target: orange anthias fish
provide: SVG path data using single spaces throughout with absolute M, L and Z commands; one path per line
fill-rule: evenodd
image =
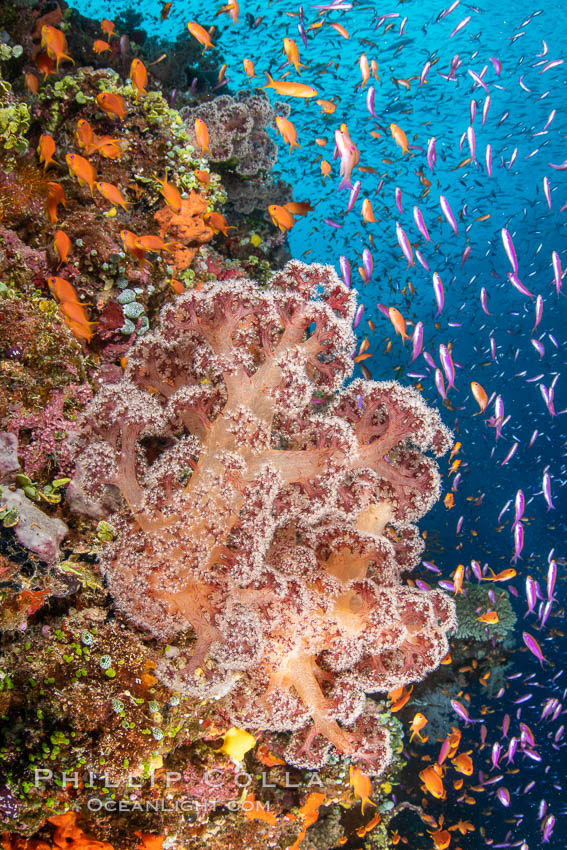
M 363 200 L 361 211 L 363 219 L 368 223 L 378 223 L 374 215 L 371 203 L 368 197 Z
M 410 742 L 412 741 L 415 735 L 417 735 L 421 741 L 428 740 L 423 738 L 420 733 L 423 728 L 427 725 L 428 721 L 424 714 L 419 712 L 414 715 L 412 722 L 411 720 L 410 729 L 411 729 Z
M 141 267 L 145 259 L 146 250 L 137 246 L 138 236 L 132 232 L 126 229 L 120 231 L 121 239 L 125 248 L 139 263 Z
M 127 212 L 127 207 L 132 203 L 126 201 L 121 192 L 117 187 L 110 183 L 106 182 L 95 182 L 95 185 L 100 194 L 114 206 L 120 206 Z
M 108 136 L 103 136 L 96 139 L 93 143 L 90 153 L 98 152 L 102 157 L 110 159 L 117 159 L 121 157 L 124 152 L 119 139 L 113 139 Z
M 58 268 L 64 263 L 66 263 L 72 247 L 71 241 L 66 233 L 59 229 L 55 231 L 54 238 L 54 248 L 59 258 Z
M 362 53 L 359 59 L 359 66 L 361 71 L 361 75 L 362 79 L 361 88 L 364 88 L 367 84 L 370 77 L 370 68 L 366 54 Z
M 210 183 L 210 172 L 203 170 L 197 169 L 193 172 L 197 178 L 203 185 L 208 186 Z
M 459 564 L 457 567 L 453 576 L 453 581 L 454 591 L 455 595 L 459 593 L 464 594 L 462 587 L 465 571 L 465 567 L 463 564 Z
M 84 149 L 86 154 L 89 155 L 91 146 L 95 142 L 96 137 L 89 123 L 86 119 L 79 119 L 76 126 L 75 137 L 77 144 Z
M 78 298 L 76 290 L 70 282 L 60 277 L 54 276 L 50 276 L 47 280 L 48 287 L 56 299 L 60 302 L 78 302 Z
M 297 43 L 293 40 L 287 37 L 285 37 L 283 41 L 283 50 L 288 60 L 288 64 L 293 65 L 298 73 L 300 74 L 300 67 L 308 67 L 299 61 L 299 53 Z
M 111 117 L 116 117 L 121 121 L 123 120 L 126 114 L 126 107 L 124 99 L 118 94 L 110 92 L 101 92 L 96 96 L 97 103 L 101 109 Z
M 68 48 L 65 36 L 63 32 L 52 26 L 48 25 L 44 25 L 41 30 L 41 47 L 46 49 L 49 58 L 56 61 L 56 69 L 58 72 L 60 60 L 66 59 L 74 63 L 74 61 L 67 53 Z
M 331 164 L 327 161 L 322 159 L 320 165 L 321 169 L 321 173 L 324 179 L 330 175 L 331 171 Z
M 144 252 L 152 252 L 157 253 L 163 251 L 171 253 L 183 247 L 180 242 L 165 242 L 161 237 L 154 235 L 144 235 L 146 236 L 136 237 L 134 243 L 135 247 Z
M 406 324 L 404 318 L 398 309 L 394 307 L 390 307 L 388 312 L 390 320 L 397 334 L 401 335 L 404 346 L 405 342 L 409 337 L 406 332 Z
M 453 508 L 455 503 L 454 502 L 454 497 L 453 493 L 447 493 L 444 498 L 444 503 L 445 507 L 449 510 Z
M 285 142 L 290 144 L 289 154 L 293 147 L 300 147 L 297 142 L 297 132 L 293 123 L 283 116 L 276 116 L 276 125 L 278 130 L 281 134 Z
M 95 53 L 98 54 L 111 50 L 111 47 L 109 43 L 100 39 L 94 41 L 92 48 Z
M 316 97 L 318 93 L 316 89 L 308 85 L 293 81 L 279 80 L 274 80 L 270 74 L 266 72 L 268 83 L 261 88 L 273 88 L 279 95 L 309 99 L 308 98 Z
M 452 759 L 452 763 L 457 771 L 467 776 L 471 776 L 473 773 L 473 763 L 469 753 L 462 753 Z
M 227 13 L 231 18 L 233 25 L 238 21 L 238 17 L 240 9 L 239 5 L 237 0 L 229 0 L 229 2 L 223 6 L 217 11 L 216 15 Z
M 163 180 L 159 178 L 154 178 L 162 187 L 160 191 L 166 203 L 175 213 L 179 215 L 182 209 L 182 198 L 177 188 L 167 181 L 167 167 L 165 171 L 165 176 Z
M 341 24 L 337 23 L 329 23 L 329 27 L 330 26 L 340 35 L 344 38 L 348 40 L 350 37 L 348 32 Z
M 225 218 L 220 212 L 211 212 L 209 213 L 205 213 L 202 217 L 204 222 L 216 233 L 222 232 L 227 238 L 229 234 L 227 233 L 228 229 L 237 229 L 233 226 L 228 226 Z
M 430 833 L 432 839 L 434 844 L 435 850 L 447 850 L 451 843 L 452 838 L 451 833 L 446 829 L 440 828 L 435 831 Z
M 473 380 L 470 385 L 472 393 L 480 408 L 479 413 L 483 413 L 488 403 L 488 397 L 484 389 L 481 384 Z
M 100 24 L 102 33 L 103 32 L 110 38 L 113 36 L 118 37 L 114 31 L 115 27 L 114 23 L 107 19 L 102 19 Z
M 396 124 L 392 123 L 390 126 L 390 130 L 393 137 L 397 145 L 402 148 L 402 154 L 409 152 L 408 141 L 407 137 L 404 131 Z
M 40 162 L 44 163 L 44 172 L 52 163 L 57 164 L 53 157 L 56 150 L 56 146 L 54 140 L 50 134 L 42 134 L 40 138 L 37 150 L 39 155 Z
M 256 77 L 255 68 L 254 63 L 250 59 L 246 58 L 243 61 L 244 71 L 250 79 Z
M 388 693 L 389 698 L 393 701 L 390 707 L 391 712 L 395 713 L 403 708 L 409 700 L 413 689 L 413 685 L 408 686 L 410 687 L 404 686 Z
M 462 446 L 461 442 L 457 441 L 450 452 L 449 459 L 450 462 L 453 457 L 453 456 L 459 452 L 462 447 Z
M 212 44 L 209 33 L 201 26 L 195 22 L 188 22 L 187 26 L 189 33 L 195 37 L 204 47 L 203 54 L 205 53 L 207 49 L 216 49 L 215 45 Z
M 496 624 L 500 621 L 498 615 L 496 611 L 489 611 L 484 614 L 476 618 L 477 621 L 486 624 Z
M 39 87 L 39 81 L 36 75 L 31 72 L 26 72 L 24 77 L 25 81 L 26 88 L 33 94 L 37 94 Z
M 316 102 L 320 107 L 323 114 L 331 114 L 335 112 L 336 108 L 336 104 L 328 100 L 318 99 Z
M 140 94 L 147 94 L 146 86 L 148 78 L 146 67 L 140 59 L 134 58 L 131 63 L 129 75 L 133 86 L 136 91 L 136 103 Z
M 57 212 L 59 204 L 67 205 L 67 203 L 63 187 L 59 183 L 53 182 L 48 182 L 48 194 L 46 204 L 46 208 L 48 219 L 52 224 L 58 222 Z
M 78 154 L 67 154 L 66 159 L 70 175 L 75 177 L 78 181 L 80 185 L 85 185 L 89 186 L 91 192 L 91 196 L 93 195 L 96 178 L 96 171 L 92 165 L 83 157 Z
M 166 2 L 162 7 L 162 9 L 160 15 L 160 19 L 163 21 L 167 19 L 172 6 L 172 2 Z
M 486 576 L 481 579 L 484 581 L 506 581 L 514 578 L 517 574 L 516 570 L 512 568 L 505 569 L 497 574 L 489 567 L 489 569 L 493 576 Z
M 195 119 L 195 131 L 197 142 L 201 148 L 201 157 L 205 150 L 212 155 L 209 147 L 210 135 L 206 123 L 200 118 Z
M 279 227 L 280 230 L 285 233 L 291 229 L 295 223 L 295 220 L 292 214 L 283 206 L 273 204 L 273 205 L 268 206 L 268 212 L 273 224 Z
M 353 790 L 356 798 L 361 800 L 361 813 L 364 814 L 364 804 L 377 805 L 369 798 L 373 791 L 370 777 L 361 772 L 360 769 L 351 765 L 349 771 L 349 783 Z
M 76 291 L 70 282 L 60 277 L 52 276 L 47 279 L 49 288 L 54 296 L 59 302 L 60 309 L 63 314 L 65 322 L 77 339 L 85 339 L 88 343 L 93 336 L 96 323 L 89 321 L 88 317 L 83 305 L 79 302 Z
M 61 308 L 64 315 L 65 324 L 69 327 L 76 339 L 84 339 L 88 344 L 94 335 L 94 330 L 96 327 L 96 322 L 89 322 L 85 309 L 76 304 L 80 308 L 81 318 L 71 319 L 66 313 L 64 306 L 63 304 Z
M 445 796 L 445 791 L 440 771 L 442 770 L 435 765 L 430 765 L 418 774 L 428 792 L 438 799 L 443 799 Z
M 53 68 L 53 63 L 47 53 L 42 51 L 36 55 L 34 61 L 38 70 L 42 73 L 44 77 L 44 82 L 50 74 L 54 73 Z
M 285 209 L 289 211 L 293 215 L 299 215 L 303 216 L 315 209 L 309 202 L 292 201 L 284 204 Z

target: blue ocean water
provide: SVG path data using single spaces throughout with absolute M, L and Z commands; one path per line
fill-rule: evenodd
M 547 698 L 563 699 L 567 678 L 563 672 L 567 643 L 564 635 L 567 379 L 563 373 L 566 311 L 561 276 L 567 262 L 567 172 L 555 167 L 567 162 L 567 63 L 563 60 L 567 31 L 564 2 L 545 0 L 539 9 L 529 2 L 468 4 L 443 2 L 334 2 L 336 8 L 319 15 L 321 3 L 302 7 L 307 47 L 298 31 L 300 7 L 287 2 L 241 3 L 239 21 L 233 25 L 226 14 L 215 17 L 221 2 L 174 3 L 167 21 L 160 21 L 160 3 L 141 0 L 135 6 L 149 35 L 168 41 L 184 33 L 189 19 L 217 29 L 212 38 L 227 65 L 228 93 L 262 84 L 267 70 L 278 80 L 290 70 L 281 46 L 285 35 L 296 40 L 304 67 L 300 78 L 292 67 L 288 78 L 315 86 L 319 95 L 311 100 L 288 99 L 300 147 L 290 154 L 280 136 L 275 173 L 292 185 L 295 201 L 308 201 L 316 207 L 288 233 L 292 256 L 339 266 L 340 255 L 348 259 L 364 315 L 357 330 L 360 341 L 368 335 L 372 357 L 362 363 L 374 379 L 398 377 L 403 383 L 421 383 L 426 400 L 437 406 L 461 443 L 458 485 L 443 459 L 444 493 L 453 493 L 454 507 L 447 510 L 442 499 L 421 525 L 437 540 L 438 550 L 426 554 L 442 571 L 438 577 L 425 568 L 419 576 L 430 584 L 449 579 L 459 563 L 489 565 L 496 573 L 514 565 L 518 576 L 505 586 L 516 591 L 517 646 L 503 696 L 488 701 L 480 688 L 471 686 L 469 712 L 476 719 L 484 703 L 489 705 L 487 745 L 479 751 L 479 723 L 464 733 L 473 751 L 476 784 L 479 771 L 503 778 L 480 794 L 476 807 L 460 802 L 455 792 L 444 805 L 447 822 L 468 818 L 478 827 L 473 837 L 460 839 L 461 846 L 540 846 L 545 819 L 551 812 L 557 820 L 548 847 L 566 847 L 567 826 L 564 781 L 565 754 L 561 712 L 554 721 L 538 721 Z M 441 370 L 439 345 L 451 346 L 457 376 L 445 406 L 434 382 L 435 372 L 421 355 L 411 363 L 411 343 L 404 346 L 378 304 L 399 309 L 411 334 L 416 321 L 424 324 L 424 347 Z M 360 153 L 360 193 L 351 212 L 345 213 L 350 191 L 339 191 L 338 160 L 333 160 L 334 135 L 344 121 Z M 491 744 L 500 740 L 504 715 L 511 716 L 510 734 L 520 736 L 520 721 L 534 731 L 537 759 L 524 753 L 491 769 Z M 130 4 L 106 0 L 75 0 L 70 4 L 89 17 L 113 19 Z M 525 496 L 523 549 L 514 561 L 514 501 L 519 488 Z M 540 629 L 537 617 L 547 599 L 546 582 L 549 561 L 556 559 L 558 578 L 547 623 Z M 500 233 L 508 230 L 517 254 L 519 280 L 533 296 L 522 294 L 507 277 L 512 270 Z M 528 575 L 537 580 L 542 594 L 534 613 L 526 617 L 525 580 Z M 414 264 L 409 267 L 395 236 L 398 221 L 412 243 Z M 523 647 L 523 630 L 537 639 L 546 661 L 541 663 Z M 357 271 L 365 247 L 372 253 L 373 274 L 365 284 Z M 471 381 L 480 382 L 490 400 L 482 416 L 471 392 Z M 377 75 L 362 86 L 359 58 L 377 61 Z M 436 271 L 444 284 L 445 304 L 439 316 L 431 280 Z M 393 122 L 407 134 L 410 150 L 404 155 L 388 130 Z M 426 241 L 416 228 L 412 211 L 418 204 L 432 240 Z M 455 234 L 441 211 L 440 196 L 446 197 L 458 225 Z M 504 409 L 500 438 L 491 420 L 498 395 Z M 365 223 L 361 215 L 362 198 L 370 199 L 377 223 Z M 544 472 L 549 474 L 554 508 L 549 508 L 542 491 Z M 253 60 L 259 78 L 250 82 L 241 65 L 244 58 Z M 512 803 L 505 809 L 495 796 L 499 785 L 508 788 Z M 333 100 L 335 113 L 323 115 L 315 99 Z M 375 86 L 374 118 L 365 103 L 369 85 Z M 425 152 L 434 137 L 437 159 L 430 169 Z M 332 164 L 332 174 L 324 181 L 319 167 L 322 157 Z M 536 295 L 542 296 L 543 315 L 535 328 Z M 492 177 L 487 173 L 485 146 L 492 146 Z M 427 61 L 432 64 L 422 85 L 419 78 Z M 339 34 L 331 23 L 342 24 L 350 37 Z M 418 248 L 430 270 L 414 259 Z M 286 99 L 267 88 L 271 101 Z M 486 289 L 486 313 L 481 304 L 481 289 Z M 401 211 L 396 204 L 396 187 L 401 191 Z

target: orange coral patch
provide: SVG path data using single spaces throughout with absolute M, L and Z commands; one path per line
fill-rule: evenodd
M 209 241 L 213 236 L 213 230 L 205 224 L 201 217 L 207 210 L 208 204 L 205 198 L 195 192 L 191 192 L 188 198 L 183 198 L 181 211 L 178 215 L 170 207 L 166 206 L 159 210 L 154 217 L 159 226 L 159 233 L 163 239 L 167 233 L 169 238 L 182 243 L 183 247 L 176 249 L 172 255 L 172 264 L 174 268 L 174 273 L 177 274 L 189 267 L 199 246 Z

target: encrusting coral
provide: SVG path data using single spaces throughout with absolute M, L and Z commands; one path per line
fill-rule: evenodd
M 286 761 L 305 768 L 325 764 L 331 745 L 375 775 L 390 762 L 389 735 L 365 693 L 391 690 L 426 676 L 448 652 L 446 633 L 456 625 L 453 603 L 441 592 L 404 587 L 400 576 L 416 565 L 423 548 L 415 523 L 439 497 L 438 466 L 422 452 L 444 453 L 452 435 L 416 392 L 393 382 L 356 381 L 342 386 L 352 371 L 354 293 L 346 289 L 332 268 L 291 261 L 263 290 L 247 279 L 208 281 L 200 291 L 189 291 L 161 311 L 160 327 L 131 347 L 125 372 L 119 383 L 103 385 L 84 414 L 75 478 L 68 492 L 69 500 L 96 503 L 110 490 L 121 492 L 122 506 L 111 518 L 117 537 L 102 555 L 102 567 L 116 604 L 132 621 L 163 640 L 194 633 L 192 652 L 170 646 L 155 673 L 174 688 L 197 698 L 224 698 L 231 723 L 249 730 L 292 731 Z
M 207 200 L 201 195 L 196 192 L 190 192 L 188 198 L 182 198 L 181 211 L 178 213 L 166 205 L 153 216 L 159 226 L 159 234 L 162 238 L 166 236 L 182 244 L 174 250 L 170 261 L 176 273 L 187 269 L 191 264 L 200 245 L 209 241 L 213 236 L 213 230 L 205 224 L 201 216 L 207 212 L 208 206 Z

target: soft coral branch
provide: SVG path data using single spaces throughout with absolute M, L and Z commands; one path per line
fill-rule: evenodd
M 226 714 L 236 726 L 292 732 L 287 757 L 300 766 L 322 765 L 330 747 L 362 760 L 367 770 L 379 773 L 389 761 L 388 735 L 364 700 L 365 692 L 386 691 L 424 677 L 447 652 L 446 632 L 456 624 L 451 600 L 442 604 L 434 593 L 404 587 L 400 575 L 416 564 L 423 548 L 414 523 L 438 497 L 439 479 L 435 463 L 423 453 L 445 451 L 451 435 L 417 393 L 392 382 L 353 382 L 345 389 L 342 385 L 352 372 L 354 298 L 330 268 L 292 261 L 262 289 L 242 278 L 212 281 L 199 290 L 186 293 L 162 310 L 159 328 L 133 346 L 121 382 L 101 389 L 85 415 L 76 487 L 102 504 L 105 486 L 117 485 L 125 499 L 112 518 L 118 535 L 103 555 L 103 568 L 117 606 L 135 622 L 165 641 L 182 632 L 194 637 L 192 654 L 182 650 L 159 666 L 158 674 L 177 689 L 201 697 L 224 697 Z M 323 396 L 333 403 L 317 414 L 312 402 Z

